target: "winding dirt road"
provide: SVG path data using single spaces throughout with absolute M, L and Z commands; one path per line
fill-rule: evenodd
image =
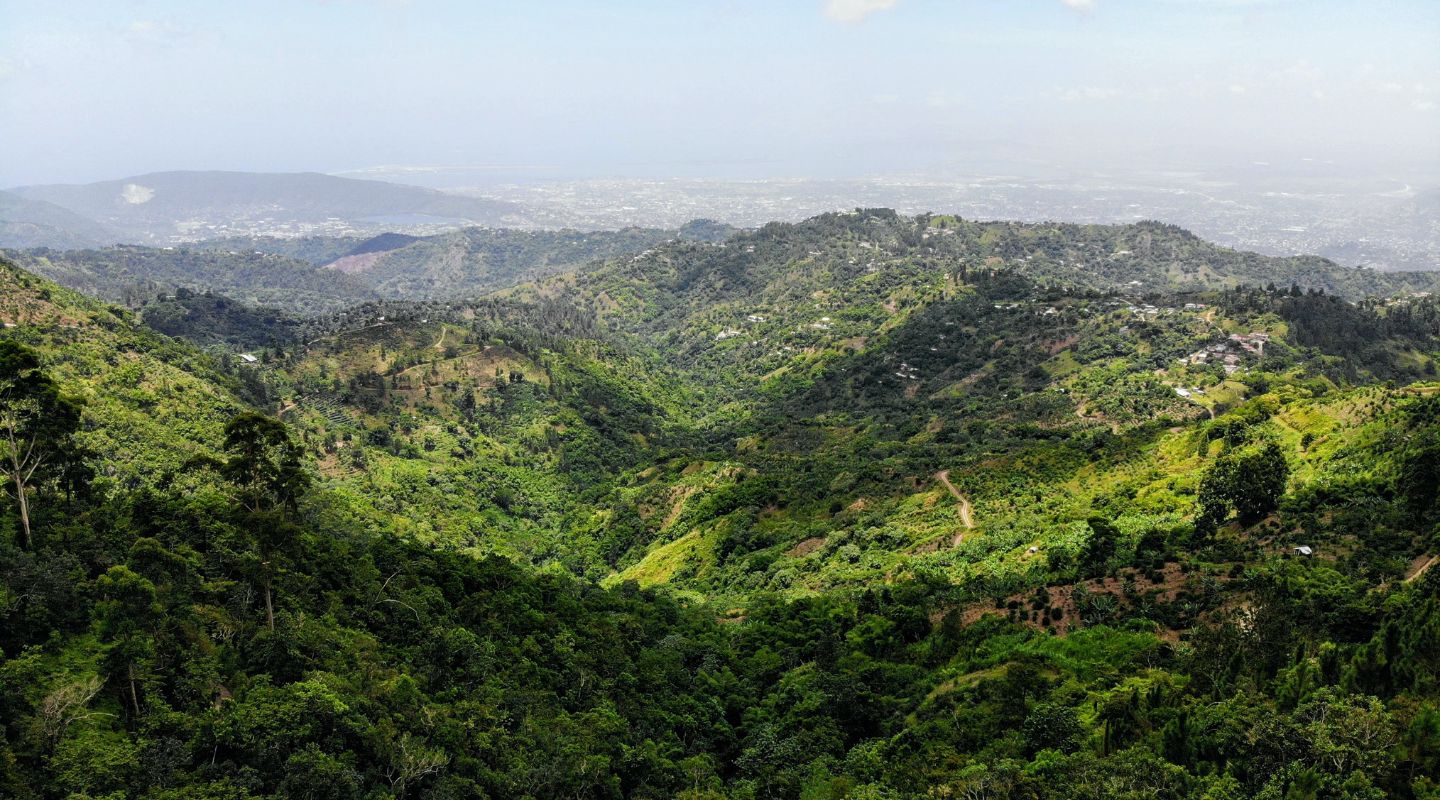
M 971 503 L 953 484 L 949 479 L 949 470 L 942 470 L 933 476 L 946 487 L 958 503 L 960 516 L 962 523 L 968 530 L 975 527 L 973 520 Z

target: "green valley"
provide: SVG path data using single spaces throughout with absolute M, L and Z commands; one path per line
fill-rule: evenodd
M 1435 273 L 1378 273 L 1308 257 L 1273 258 L 1219 248 L 1173 226 L 988 223 L 869 209 L 758 229 L 536 234 L 473 229 L 440 236 L 227 243 L 187 250 L 30 251 L 0 268 L 0 445 L 12 491 L 0 522 L 18 532 L 23 496 L 34 535 L 0 540 L 0 791 L 19 798 L 1189 798 L 1432 798 L 1440 791 L 1440 538 L 1440 304 Z M 15 478 L 29 441 L 68 465 Z M 73 426 L 44 428 L 34 396 L 75 408 Z

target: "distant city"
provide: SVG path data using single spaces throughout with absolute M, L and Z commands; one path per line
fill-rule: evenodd
M 1148 219 L 1177 224 L 1222 245 L 1274 255 L 1319 254 L 1346 265 L 1386 270 L 1432 270 L 1440 268 L 1440 196 L 1399 182 L 1307 179 L 1297 187 L 1276 182 L 1227 182 L 1180 174 L 1137 179 L 1101 176 L 1079 179 L 1047 180 L 991 175 L 948 180 L 899 177 L 843 181 L 807 180 L 724 181 L 686 180 L 597 180 L 486 187 L 459 192 L 515 203 L 526 211 L 516 225 L 605 229 L 633 226 L 673 227 L 695 218 L 710 218 L 747 228 L 773 221 L 795 221 L 828 211 L 858 207 L 891 207 L 903 213 L 949 213 L 980 220 L 1052 221 L 1088 224 L 1125 223 Z

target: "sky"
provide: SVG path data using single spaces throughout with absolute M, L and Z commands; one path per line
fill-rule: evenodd
M 1001 170 L 1214 169 L 1310 159 L 1393 176 L 1440 173 L 1440 0 L 583 0 L 248 0 L 244 2 L 141 0 L 0 0 L 0 186 L 101 180 L 175 168 L 360 173 L 379 167 L 458 169 L 480 182 L 594 177 L 831 178 Z

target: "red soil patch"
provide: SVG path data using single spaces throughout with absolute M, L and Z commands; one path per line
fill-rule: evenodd
M 1051 356 L 1055 355 L 1079 342 L 1081 337 L 1077 334 L 1056 340 L 1048 344 L 1046 349 Z
M 826 537 L 810 537 L 798 543 L 783 554 L 789 557 L 802 557 L 811 553 L 821 548 L 826 543 Z

